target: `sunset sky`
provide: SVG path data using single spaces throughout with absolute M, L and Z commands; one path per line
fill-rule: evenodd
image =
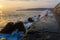
M 52 8 L 56 6 L 60 1 L 60 0 L 0 0 L 0 9 L 5 8 Z
M 2 25 L 2 26 L 5 26 L 7 22 L 8 23 L 8 20 L 9 18 L 8 17 L 10 17 L 10 16 L 7 16 L 7 19 L 5 19 L 1 16 L 4 15 L 4 18 L 9 13 L 9 14 L 12 14 L 15 13 L 15 11 L 16 9 L 26 9 L 26 8 L 54 8 L 60 2 L 60 0 L 0 0 L 0 27 Z M 12 18 L 12 21 L 14 16 Z M 21 13 L 23 13 L 22 11 Z M 26 13 L 28 13 L 27 11 Z M 5 15 L 4 13 L 6 13 Z M 17 21 L 18 19 L 16 19 Z M 12 12 L 11 11 L 12 11 Z M 17 13 L 17 12 L 16 13 Z M 31 12 L 32 13 L 32 12 Z M 29 15 L 30 16 L 30 15 Z M 27 17 L 28 17 L 28 16 Z M 11 20 L 11 19 L 10 19 Z M 15 19 L 14 20 L 15 20 Z

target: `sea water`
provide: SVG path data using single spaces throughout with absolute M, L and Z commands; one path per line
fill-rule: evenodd
M 57 29 L 58 25 L 58 24 L 53 13 L 53 11 L 52 13 L 49 9 L 48 16 L 47 17 L 43 16 L 47 13 L 44 11 L 8 11 L 1 13 L 3 14 L 0 18 L 0 26 L 1 28 L 4 24 L 5 23 L 7 23 L 9 22 L 6 22 L 9 21 L 10 22 L 14 22 L 14 23 L 18 21 L 26 21 L 24 20 L 30 17 L 41 15 L 41 17 L 40 21 L 43 23 L 48 23 L 46 24 L 51 23 L 49 24 L 53 26 L 49 27 L 52 28 L 53 30 L 53 28 Z M 4 23 L 2 23 L 2 25 L 1 22 L 3 22 L 3 19 L 4 21 Z M 8 21 L 6 21 L 5 21 L 6 20 Z M 47 25 L 47 27 L 48 27 L 48 26 Z

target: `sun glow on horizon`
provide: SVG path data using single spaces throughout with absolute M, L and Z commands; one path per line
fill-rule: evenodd
M 3 5 L 0 5 L 0 9 L 3 9 Z

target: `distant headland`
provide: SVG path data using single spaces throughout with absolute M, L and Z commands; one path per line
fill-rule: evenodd
M 53 8 L 31 8 L 27 9 L 19 9 L 15 11 L 38 11 L 49 10 L 53 10 Z

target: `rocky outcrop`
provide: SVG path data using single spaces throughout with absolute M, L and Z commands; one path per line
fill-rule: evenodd
M 60 13 L 60 3 L 58 4 L 57 4 L 53 11 L 55 12 L 53 13 Z
M 57 4 L 55 8 L 54 7 L 53 11 L 55 15 L 55 17 L 60 27 L 60 3 L 58 4 Z

